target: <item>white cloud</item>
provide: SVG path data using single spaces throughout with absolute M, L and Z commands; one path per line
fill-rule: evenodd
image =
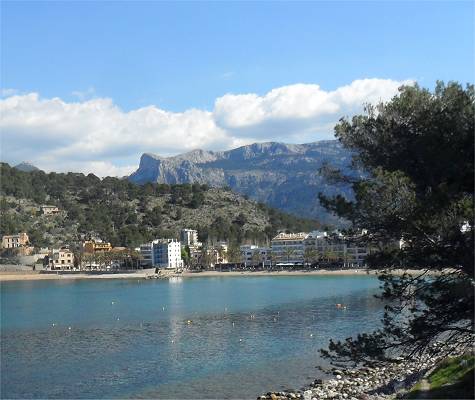
M 209 149 L 227 149 L 257 141 L 276 141 L 301 142 L 332 138 L 334 125 L 342 115 L 349 115 L 361 111 L 363 103 L 385 101 L 395 95 L 399 86 L 404 83 L 412 83 L 377 79 L 365 79 L 356 81 L 332 91 L 326 91 L 314 84 L 295 84 L 274 89 L 262 96 L 255 94 L 227 94 L 217 99 L 213 111 L 191 109 L 177 113 L 150 106 L 124 112 L 108 98 L 83 99 L 77 102 L 67 102 L 59 98 L 43 99 L 36 93 L 20 95 L 13 91 L 9 97 L 0 100 L 0 132 L 2 160 L 13 163 L 28 159 L 44 170 L 92 172 L 100 176 L 111 175 L 121 176 L 130 173 L 138 162 L 141 153 L 148 152 L 170 155 L 198 148 Z M 89 94 L 77 93 L 78 97 L 94 94 L 93 89 Z
M 398 87 L 402 84 L 412 84 L 414 81 L 398 81 L 378 79 L 354 80 L 350 85 L 341 87 L 333 91 L 322 90 L 318 84 L 296 84 L 273 89 L 262 97 L 255 94 L 241 94 L 237 95 L 229 94 L 217 99 L 215 103 L 214 115 L 219 126 L 226 130 L 244 135 L 269 135 L 269 130 L 274 134 L 279 132 L 278 123 L 286 130 L 286 135 L 295 136 L 311 131 L 319 131 L 330 121 L 336 122 L 339 116 L 351 114 L 361 111 L 363 103 L 386 101 L 396 94 Z M 289 124 L 295 128 L 289 130 Z
M 95 95 L 95 89 L 92 85 L 85 90 L 81 91 L 80 90 L 74 91 L 71 94 L 76 97 L 80 100 L 83 101 L 92 97 Z
M 18 90 L 9 88 L 0 88 L 0 97 L 5 97 L 12 96 L 18 94 Z

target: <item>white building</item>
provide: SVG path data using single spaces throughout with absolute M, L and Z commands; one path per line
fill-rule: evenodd
M 348 266 L 355 265 L 359 266 L 364 265 L 366 257 L 370 254 L 370 249 L 366 246 L 359 244 L 360 237 L 356 236 L 352 237 L 347 237 L 337 231 L 330 233 L 325 232 L 316 231 L 309 233 L 281 233 L 272 239 L 271 246 L 271 256 L 275 265 L 302 265 L 305 263 L 313 263 L 317 261 L 322 261 L 343 263 Z
M 338 260 L 343 260 L 346 252 L 346 243 L 342 234 L 340 233 L 335 233 L 331 236 L 326 232 L 314 231 L 309 233 L 305 241 L 305 245 L 306 249 L 311 249 L 316 251 L 316 256 L 320 259 L 325 260 L 325 259 L 337 261 Z
M 259 247 L 255 245 L 240 245 L 241 258 L 241 262 L 248 266 L 257 266 L 259 265 L 270 266 L 272 262 L 272 252 L 271 248 L 267 248 Z
M 144 244 L 140 246 L 140 250 L 141 254 L 144 258 L 143 265 L 149 265 L 160 268 L 166 268 L 170 269 L 181 268 L 183 267 L 183 261 L 181 257 L 181 243 L 173 239 L 156 239 L 150 243 Z
M 40 205 L 40 210 L 43 215 L 54 215 L 59 213 L 59 209 L 57 206 L 47 205 L 42 205 L 41 207 Z
M 183 246 L 192 246 L 197 244 L 198 242 L 198 234 L 197 230 L 189 229 L 182 229 L 180 233 L 180 241 Z
M 305 244 L 307 249 L 312 249 L 316 251 L 316 256 L 321 260 L 342 262 L 347 265 L 356 265 L 360 266 L 364 264 L 366 257 L 371 253 L 369 248 L 358 243 L 359 236 L 351 237 L 345 236 L 338 232 L 334 232 L 330 235 L 326 232 L 313 231 L 306 237 Z
M 300 233 L 280 233 L 272 239 L 271 244 L 273 258 L 276 264 L 303 264 L 305 249 L 305 240 L 309 234 L 302 232 Z

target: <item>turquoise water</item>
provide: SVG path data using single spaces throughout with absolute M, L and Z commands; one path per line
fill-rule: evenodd
M 378 325 L 383 306 L 373 296 L 378 291 L 379 281 L 371 276 L 300 276 L 296 277 L 232 277 L 175 279 L 168 281 L 136 280 L 100 280 L 7 282 L 1 284 L 1 398 L 253 398 L 265 391 L 301 387 L 319 375 L 315 367 L 322 362 L 317 350 L 325 346 L 330 338 L 345 338 Z M 346 304 L 347 310 L 335 308 L 336 303 Z

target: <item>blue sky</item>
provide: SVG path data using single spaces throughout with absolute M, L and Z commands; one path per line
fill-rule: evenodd
M 331 137 L 331 122 L 339 117 L 327 118 L 325 126 L 307 127 L 305 131 L 293 132 L 287 117 L 278 119 L 289 133 L 268 128 L 273 124 L 255 126 L 248 114 L 255 104 L 242 106 L 243 97 L 226 99 L 225 104 L 216 112 L 217 99 L 230 95 L 254 94 L 259 101 L 274 89 L 292 87 L 296 84 L 319 85 L 320 90 L 328 93 L 363 79 L 377 79 L 396 82 L 414 80 L 427 87 L 433 87 L 436 79 L 474 82 L 474 2 L 468 2 L 217 2 L 2 2 L 1 6 L 1 84 L 5 98 L 36 93 L 38 97 L 25 99 L 21 104 L 7 105 L 9 110 L 23 116 L 27 112 L 50 112 L 46 102 L 58 97 L 62 104 L 48 104 L 67 113 L 77 103 L 124 114 L 154 107 L 153 117 L 140 111 L 135 118 L 157 119 L 157 109 L 167 113 L 166 122 L 159 120 L 150 132 L 156 139 L 128 154 L 119 149 L 112 153 L 93 149 L 94 137 L 87 144 L 94 155 L 78 169 L 91 168 L 94 162 L 131 168 L 141 151 L 152 151 L 169 154 L 190 150 L 186 145 L 173 147 L 162 137 L 176 132 L 169 126 L 171 119 L 189 134 L 191 144 L 207 148 L 225 148 L 258 140 L 308 141 Z M 62 156 L 71 158 L 72 151 L 63 148 L 34 156 L 13 148 L 1 157 L 11 162 L 27 157 L 47 168 L 65 169 L 64 165 L 51 161 Z M 31 140 L 31 135 L 50 137 L 61 134 L 42 123 L 35 132 L 25 134 L 18 122 L 2 126 L 2 135 L 13 134 Z M 245 108 L 246 121 L 236 121 L 240 116 L 229 115 L 230 107 Z M 213 141 L 203 133 L 211 123 L 227 133 L 215 133 Z M 132 121 L 124 128 L 117 117 L 116 128 L 130 134 Z M 201 110 L 198 120 L 189 115 L 190 109 Z M 378 93 L 383 100 L 390 90 L 385 87 Z M 212 122 L 206 121 L 206 112 L 216 113 Z M 295 89 L 292 94 L 305 100 L 305 95 Z M 313 118 L 311 113 L 296 118 Z M 355 108 L 351 107 L 341 109 L 348 113 Z M 91 129 L 92 123 L 80 129 Z M 120 135 L 110 139 L 120 141 Z M 270 130 L 267 136 L 260 132 Z

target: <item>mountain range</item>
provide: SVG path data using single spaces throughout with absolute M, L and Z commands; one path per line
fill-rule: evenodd
M 20 163 L 14 166 L 14 168 L 23 172 L 29 172 L 36 171 L 40 171 L 40 169 L 28 162 L 23 161 L 23 162 Z
M 162 157 L 148 152 L 141 156 L 139 168 L 128 177 L 130 181 L 140 184 L 151 182 L 171 184 L 196 183 L 207 184 L 214 187 L 228 187 L 253 199 L 301 217 L 315 218 L 325 224 L 340 225 L 345 222 L 327 212 L 320 204 L 317 194 L 333 195 L 340 194 L 348 198 L 352 197 L 352 189 L 348 184 L 331 182 L 322 171 L 322 167 L 328 167 L 342 171 L 346 175 L 355 176 L 361 173 L 351 168 L 352 153 L 346 149 L 336 139 L 305 144 L 287 144 L 275 142 L 257 143 L 226 151 L 216 151 L 194 150 L 190 152 L 170 157 Z

